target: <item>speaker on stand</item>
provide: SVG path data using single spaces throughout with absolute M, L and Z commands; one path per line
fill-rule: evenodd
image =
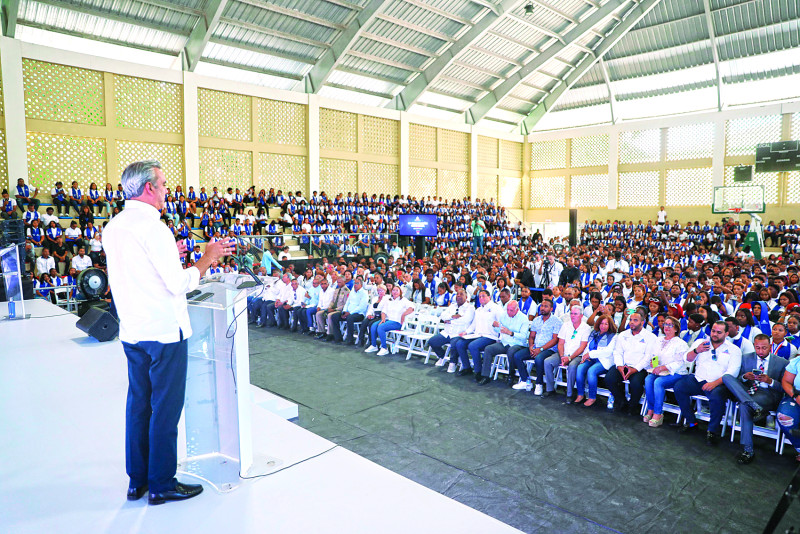
M 575 247 L 577 244 L 577 232 L 578 228 L 577 215 L 577 209 L 569 209 L 569 243 L 571 247 Z

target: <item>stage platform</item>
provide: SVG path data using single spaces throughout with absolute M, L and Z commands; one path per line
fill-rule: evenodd
M 36 299 L 26 309 L 33 317 L 25 321 L 0 323 L 0 426 L 4 435 L 0 443 L 0 532 L 6 534 L 29 533 L 158 533 L 162 532 L 215 533 L 222 532 L 251 533 L 403 533 L 446 532 L 494 534 L 520 532 L 501 522 L 394 473 L 289 422 L 292 408 L 284 406 L 283 417 L 267 410 L 274 405 L 269 396 L 254 392 L 253 429 L 256 453 L 280 458 L 288 468 L 266 477 L 246 481 L 232 493 L 218 494 L 208 485 L 201 496 L 186 502 L 149 507 L 144 499 L 133 503 L 125 500 L 124 418 L 127 377 L 125 358 L 119 340 L 100 344 L 75 328 L 76 317 L 47 302 Z

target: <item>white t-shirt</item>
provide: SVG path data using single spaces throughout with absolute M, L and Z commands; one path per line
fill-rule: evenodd
M 583 322 L 575 329 L 570 319 L 567 319 L 562 325 L 557 336 L 560 340 L 564 340 L 564 355 L 569 356 L 575 353 L 578 349 L 581 343 L 587 341 L 592 330 L 592 327 Z
M 664 210 L 660 210 L 657 214 L 657 219 L 659 224 L 665 224 L 666 222 L 667 216 L 667 212 Z

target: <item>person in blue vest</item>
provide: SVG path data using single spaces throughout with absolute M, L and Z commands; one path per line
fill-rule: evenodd
M 0 206 L 0 218 L 8 220 L 9 219 L 17 219 L 18 217 L 16 210 L 16 201 L 9 196 L 8 190 L 3 189 L 1 194 L 2 196 L 2 206 Z
M 126 199 L 126 195 L 121 184 L 118 184 L 118 188 L 114 196 L 116 204 L 116 207 L 123 211 Z
M 26 184 L 22 178 L 18 179 L 16 188 L 17 192 L 15 196 L 16 203 L 22 213 L 24 213 L 24 209 L 26 205 L 33 205 L 35 210 L 38 210 L 41 202 L 37 197 L 39 192 L 38 188 L 33 188 L 33 190 Z
M 86 207 L 87 203 L 82 191 L 79 186 L 77 181 L 73 181 L 72 186 L 68 193 L 69 195 L 68 200 L 70 208 L 71 207 L 75 210 L 76 214 L 80 214 L 82 205 Z M 68 207 L 66 213 L 68 216 Z
M 86 202 L 92 211 L 96 206 L 98 215 L 102 215 L 103 208 L 109 209 L 109 205 L 106 201 L 105 196 L 99 191 L 95 182 L 91 182 L 86 198 Z

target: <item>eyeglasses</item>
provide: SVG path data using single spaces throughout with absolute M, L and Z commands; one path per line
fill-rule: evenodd
M 712 361 L 717 361 L 717 358 L 716 349 L 713 349 L 712 347 L 711 352 Z
M 670 322 L 666 322 L 663 326 L 662 328 L 666 329 L 667 328 L 675 328 L 673 324 Z

